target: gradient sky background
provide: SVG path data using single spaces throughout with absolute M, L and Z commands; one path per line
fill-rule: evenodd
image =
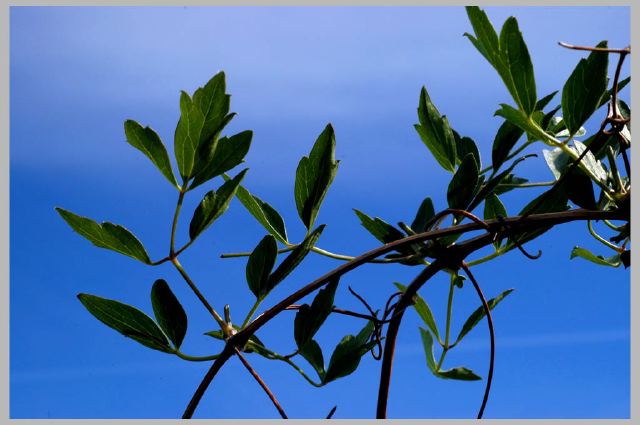
M 222 344 L 201 334 L 216 326 L 170 265 L 152 268 L 112 252 L 96 248 L 68 228 L 53 209 L 58 205 L 80 214 L 125 225 L 141 239 L 154 259 L 166 256 L 170 221 L 177 194 L 144 156 L 125 142 L 122 122 L 129 117 L 156 129 L 170 150 L 178 115 L 179 90 L 192 91 L 221 69 L 226 71 L 233 110 L 239 113 L 228 129 L 228 134 L 252 128 L 255 137 L 245 165 L 251 168 L 244 185 L 281 211 L 293 242 L 305 235 L 292 198 L 296 165 L 328 121 L 335 126 L 340 169 L 317 220 L 328 225 L 318 245 L 336 252 L 354 254 L 375 247 L 377 242 L 360 227 L 352 207 L 392 222 L 410 221 L 423 197 L 432 196 L 438 210 L 444 208 L 449 175 L 438 166 L 413 130 L 420 87 L 426 84 L 434 102 L 459 133 L 475 139 L 487 164 L 494 134 L 501 121 L 492 115 L 500 102 L 512 102 L 497 75 L 462 34 L 471 30 L 463 7 L 380 8 L 195 8 L 11 7 L 11 277 L 10 416 L 14 418 L 178 418 L 209 364 L 186 362 L 130 341 L 93 319 L 75 297 L 82 291 L 129 303 L 150 313 L 149 289 L 156 278 L 165 277 L 189 314 L 189 329 L 182 351 L 196 356 L 217 353 Z M 564 225 L 529 244 L 529 251 L 543 250 L 542 259 L 531 262 L 516 252 L 474 269 L 489 298 L 512 286 L 516 291 L 495 310 L 497 350 L 493 388 L 485 418 L 629 418 L 629 272 L 622 269 L 603 268 L 568 256 L 574 243 L 611 255 L 587 236 L 585 223 Z M 539 96 L 560 88 L 583 53 L 558 48 L 557 41 L 594 45 L 603 38 L 618 47 L 629 45 L 629 9 L 622 7 L 486 8 L 497 27 L 511 14 L 517 17 L 533 58 Z M 480 404 L 485 382 L 439 381 L 428 371 L 418 333 L 419 318 L 412 312 L 407 315 L 399 336 L 388 415 L 399 418 L 473 418 Z M 228 211 L 184 256 L 183 264 L 219 311 L 228 302 L 237 321 L 253 299 L 244 280 L 245 259 L 219 260 L 219 253 L 251 250 L 266 232 L 235 200 Z M 380 364 L 367 355 L 356 373 L 317 390 L 284 365 L 249 356 L 292 418 L 322 418 L 337 403 L 336 419 L 374 417 Z M 215 380 L 194 416 L 200 418 L 277 418 L 277 411 L 237 360 L 231 360 Z M 394 290 L 393 281 L 407 282 L 419 271 L 414 267 L 369 265 L 345 277 L 335 300 L 339 307 L 361 309 L 345 286 L 351 285 L 379 309 Z M 446 358 L 445 367 L 464 365 L 486 378 L 489 345 L 484 321 Z M 267 298 L 264 307 L 337 265 L 335 260 L 309 255 L 304 264 Z M 262 340 L 283 354 L 293 350 L 293 313 L 287 313 L 259 333 Z M 339 338 L 363 326 L 356 319 L 331 318 L 318 334 L 327 361 Z M 443 329 L 448 285 L 443 275 L 421 290 Z M 469 284 L 454 298 L 453 335 L 479 304 Z M 204 192 L 221 184 L 216 181 L 188 195 L 177 240 L 186 241 L 189 216 Z M 534 181 L 552 178 L 541 157 L 521 164 L 519 174 Z M 515 194 L 503 198 L 510 213 L 517 213 L 526 198 Z M 586 126 L 593 132 L 604 112 Z

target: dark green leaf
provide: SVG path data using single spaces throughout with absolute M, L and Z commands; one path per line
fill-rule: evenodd
M 195 177 L 189 189 L 191 190 L 205 182 L 233 168 L 242 163 L 250 147 L 253 133 L 250 131 L 244 131 L 230 137 L 223 137 L 217 143 L 212 158 Z
M 360 362 L 361 357 L 375 345 L 375 341 L 367 342 L 374 329 L 372 322 L 369 322 L 357 336 L 348 335 L 343 338 L 336 347 L 332 355 L 323 380 L 324 384 L 353 373 L 357 368 Z
M 334 298 L 338 283 L 338 280 L 334 280 L 318 292 L 311 305 L 305 304 L 301 305 L 295 317 L 294 326 L 294 338 L 299 349 L 306 345 L 313 337 L 330 314 L 333 307 Z
M 426 231 L 426 226 L 429 221 L 434 217 L 435 213 L 434 207 L 431 198 L 427 197 L 422 202 L 411 225 L 411 227 L 416 233 L 420 233 Z
M 613 94 L 614 89 L 612 86 L 612 88 L 606 91 L 601 98 L 599 102 L 598 107 L 599 108 L 603 106 L 609 102 Z M 628 77 L 618 82 L 618 92 L 620 92 L 624 87 L 630 83 L 631 77 Z
M 258 221 L 271 234 L 277 239 L 284 243 L 288 243 L 286 228 L 283 220 L 279 213 L 270 205 L 251 193 L 242 186 L 239 186 L 236 195 L 237 197 L 244 206 Z M 225 180 L 228 180 L 228 176 L 224 175 Z
M 80 216 L 58 207 L 55 209 L 72 229 L 87 239 L 95 245 L 99 247 L 109 249 L 131 257 L 147 264 L 151 264 L 151 261 L 143 245 L 133 234 L 123 227 L 109 222 L 104 222 L 100 224 L 86 217 Z
M 493 142 L 492 151 L 492 162 L 493 168 L 496 172 L 504 162 L 512 149 L 523 134 L 524 132 L 521 128 L 506 120 L 499 128 Z
M 417 293 L 413 298 L 414 303 L 413 306 L 419 316 L 428 327 L 435 336 L 438 341 L 440 340 L 439 332 L 434 318 L 432 313 L 428 305 L 424 299 Z M 400 291 L 405 292 L 407 287 L 406 286 L 396 282 L 394 284 Z
M 629 267 L 631 262 L 630 251 L 631 250 L 626 250 L 620 254 L 620 259 L 625 268 L 625 269 Z
M 563 87 L 561 104 L 562 102 L 563 117 L 566 125 L 571 134 L 577 132 L 580 128 L 599 106 L 601 99 L 607 88 L 608 54 L 600 52 L 593 52 L 585 59 L 581 59 Z M 596 47 L 607 47 L 607 41 L 602 41 Z
M 321 381 L 322 381 L 325 375 L 324 366 L 324 360 L 321 348 L 318 343 L 314 340 L 310 340 L 301 348 L 299 348 L 299 352 L 301 356 L 307 360 L 317 373 Z
M 168 154 L 165 147 L 157 133 L 148 126 L 143 128 L 140 124 L 132 120 L 127 120 L 124 124 L 124 128 L 127 142 L 145 154 L 156 166 L 173 186 L 179 187 L 172 170 Z
M 538 100 L 535 106 L 535 110 L 542 111 L 549 103 L 555 96 L 558 92 L 559 91 L 555 91 L 551 93 Z
M 277 256 L 277 243 L 275 239 L 272 235 L 266 235 L 259 243 L 250 255 L 246 268 L 246 278 L 250 289 L 255 296 L 259 299 L 264 298 L 269 291 L 268 286 L 269 276 L 275 264 Z
M 195 104 L 187 93 L 183 91 L 180 98 L 180 106 L 181 116 L 175 131 L 174 142 L 174 151 L 180 173 L 184 180 L 188 180 L 192 175 L 194 167 L 196 152 L 198 148 L 205 117 L 197 104 Z
M 165 335 L 155 322 L 143 312 L 129 305 L 121 303 L 117 301 L 103 298 L 88 294 L 79 294 L 78 298 L 88 311 L 100 321 L 124 335 L 150 348 L 165 352 L 173 352 Z
M 471 138 L 467 137 L 460 137 L 457 132 L 453 131 L 455 141 L 456 151 L 456 161 L 458 165 L 467 153 L 472 153 L 477 164 L 478 169 L 481 169 L 482 167 L 480 154 L 476 144 Z
M 183 308 L 169 287 L 166 281 L 160 279 L 155 281 L 151 291 L 151 299 L 155 317 L 161 328 L 173 343 L 176 349 L 179 349 L 186 333 L 187 327 L 187 317 Z
M 485 199 L 484 212 L 483 216 L 485 220 L 490 220 L 495 219 L 499 216 L 503 217 L 507 217 L 507 213 L 505 208 L 503 204 L 500 200 L 497 195 L 491 194 Z M 496 241 L 494 244 L 497 250 L 501 244 L 500 241 Z
M 468 17 L 475 33 L 476 37 L 474 37 L 467 33 L 463 34 L 468 37 L 481 54 L 493 65 L 500 55 L 500 49 L 498 36 L 494 28 L 488 18 L 485 12 L 476 6 L 468 6 L 466 9 Z
M 378 217 L 372 218 L 359 210 L 354 209 L 354 211 L 360 220 L 363 227 L 367 230 L 378 240 L 383 243 L 388 243 L 402 238 L 405 236 L 402 232 Z
M 304 157 L 300 160 L 296 172 L 295 189 L 294 187 L 296 205 L 299 215 L 307 229 L 311 229 L 314 223 L 323 200 L 337 172 L 339 161 L 335 161 L 335 137 L 333 128 L 329 123 L 318 137 L 308 157 Z
M 207 193 L 194 212 L 190 225 L 189 231 L 191 240 L 194 240 L 227 210 L 231 201 L 235 195 L 247 171 L 247 168 L 232 179 L 222 184 L 217 193 L 212 190 Z
M 418 109 L 418 115 L 420 124 L 416 124 L 415 127 L 424 143 L 430 151 L 438 163 L 446 170 L 452 172 L 455 170 L 456 158 L 456 150 L 454 134 L 445 116 L 442 116 L 432 102 L 425 87 L 422 87 Z
M 584 248 L 579 247 L 575 246 L 571 253 L 570 259 L 578 257 L 585 259 L 594 263 L 600 265 L 615 267 L 619 267 L 621 263 L 621 258 L 620 254 L 616 254 L 610 257 L 606 258 L 602 256 L 593 254 L 592 252 Z
M 315 245 L 325 227 L 324 223 L 310 233 L 282 262 L 269 277 L 267 284 L 267 292 L 269 292 L 292 272 L 303 260 Z
M 497 195 L 491 194 L 485 199 L 484 216 L 484 220 L 489 220 L 496 219 L 498 216 L 507 217 L 507 213 L 505 208 L 503 204 L 500 200 Z
M 438 370 L 437 376 L 444 379 L 452 379 L 457 380 L 472 381 L 481 380 L 482 378 L 474 373 L 474 372 L 464 367 L 456 367 L 451 369 L 445 370 Z
M 454 344 L 455 345 L 465 337 L 485 316 L 485 311 L 483 306 L 480 306 L 470 315 L 463 325 L 461 330 Z M 500 294 L 494 298 L 490 299 L 487 303 L 490 310 L 493 310 L 505 297 L 511 293 L 515 289 L 508 289 Z
M 532 64 L 528 50 L 518 26 L 517 20 L 513 17 L 509 17 L 505 22 L 501 30 L 499 43 L 502 56 L 506 64 L 514 86 L 515 94 L 514 98 L 524 113 L 529 117 L 534 110 L 537 98 L 534 74 Z
M 475 194 L 475 190 L 479 176 L 479 172 L 475 158 L 472 154 L 467 154 L 463 159 L 458 169 L 455 173 L 448 187 L 447 196 L 449 207 L 455 209 L 466 209 L 473 198 Z
M 572 169 L 567 178 L 566 185 L 571 189 L 567 191 L 569 200 L 579 207 L 591 210 L 597 209 L 597 207 L 594 193 L 592 181 L 588 175 L 584 171 L 577 167 Z

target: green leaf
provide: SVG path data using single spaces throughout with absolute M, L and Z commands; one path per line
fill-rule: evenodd
M 597 160 L 592 151 L 586 153 L 581 162 L 581 164 L 585 167 L 602 183 L 606 183 L 607 179 L 607 173 L 602 164 L 599 160 Z M 583 143 L 575 139 L 573 142 L 574 145 L 573 149 L 578 155 L 582 155 L 587 148 Z
M 269 291 L 268 286 L 269 276 L 275 264 L 277 256 L 277 244 L 275 238 L 271 235 L 266 235 L 259 243 L 250 255 L 246 268 L 246 278 L 250 289 L 255 296 L 259 299 L 264 298 Z
M 195 239 L 204 231 L 227 210 L 231 201 L 235 195 L 248 169 L 245 169 L 232 179 L 222 184 L 217 193 L 213 190 L 208 192 L 195 210 L 192 218 L 190 224 L 189 232 L 191 240 Z
M 455 141 L 456 151 L 456 161 L 458 165 L 467 153 L 472 153 L 477 164 L 478 169 L 481 169 L 482 167 L 480 154 L 476 144 L 471 138 L 467 137 L 460 137 L 457 132 L 453 131 Z
M 368 231 L 378 240 L 383 243 L 387 243 L 404 238 L 404 234 L 402 232 L 378 217 L 372 218 L 366 214 L 357 209 L 353 209 L 360 220 L 363 227 Z
M 343 338 L 336 347 L 332 355 L 323 380 L 324 384 L 353 373 L 357 368 L 360 362 L 361 357 L 375 345 L 375 341 L 367 342 L 373 331 L 373 322 L 369 322 L 357 336 L 352 335 L 348 335 Z
M 324 229 L 325 225 L 323 224 L 310 233 L 282 262 L 269 277 L 267 284 L 267 292 L 269 292 L 284 279 L 300 264 L 315 245 Z
M 616 254 L 610 257 L 606 258 L 600 255 L 596 255 L 587 249 L 575 246 L 571 253 L 570 259 L 578 257 L 585 259 L 594 263 L 600 265 L 615 267 L 620 267 L 621 261 L 620 254 Z
M 143 312 L 129 305 L 121 303 L 117 301 L 103 298 L 88 294 L 81 293 L 77 297 L 87 310 L 96 318 L 108 326 L 122 334 L 150 348 L 168 353 L 173 352 L 165 335 L 155 322 Z
M 452 172 L 455 170 L 456 158 L 456 150 L 454 134 L 445 116 L 442 116 L 432 102 L 425 87 L 422 87 L 418 109 L 418 115 L 420 124 L 416 124 L 415 127 L 421 139 L 430 151 L 438 163 L 446 170 Z
M 525 113 L 506 104 L 500 104 L 501 109 L 497 110 L 494 115 L 500 116 L 526 132 L 531 141 L 534 140 L 538 140 L 547 141 L 548 136 L 543 129 L 529 118 Z
M 280 214 L 270 205 L 251 193 L 242 186 L 239 186 L 237 191 L 236 196 L 247 210 L 252 214 L 265 229 L 277 239 L 284 243 L 288 243 L 286 228 L 283 220 Z M 225 180 L 228 180 L 228 176 L 224 175 Z
M 421 327 L 419 328 L 423 345 L 425 352 L 427 364 L 432 373 L 437 376 L 438 369 L 433 352 L 433 338 L 430 332 L 425 329 Z
M 569 160 L 569 156 L 559 148 L 556 148 L 552 150 L 543 150 L 543 155 L 546 162 L 549 168 L 555 177 L 555 181 L 559 179 L 562 173 L 566 168 Z
M 483 379 L 472 371 L 464 367 L 456 367 L 451 369 L 445 370 L 440 370 L 437 375 L 438 377 L 446 379 L 453 379 L 458 380 L 473 381 L 479 380 Z
M 294 326 L 294 338 L 299 349 L 305 346 L 313 337 L 330 314 L 333 307 L 334 298 L 339 280 L 334 280 L 318 292 L 311 305 L 305 304 L 301 305 L 295 317 Z
M 468 381 L 477 380 L 483 379 L 467 368 L 461 367 L 457 367 L 447 370 L 438 369 L 433 352 L 433 339 L 429 331 L 422 328 L 420 328 L 421 337 L 425 351 L 428 366 L 432 373 L 437 377 L 443 379 L 466 380 Z
M 492 64 L 495 62 L 500 55 L 500 49 L 498 36 L 494 28 L 488 18 L 485 12 L 476 6 L 468 6 L 466 9 L 467 14 L 476 36 L 476 38 L 466 32 L 464 35 L 469 38 L 480 53 Z
M 231 169 L 242 163 L 250 147 L 253 133 L 250 131 L 244 131 L 230 137 L 224 137 L 219 140 L 216 145 L 215 150 L 211 159 L 194 178 L 192 183 L 189 188 L 190 190 Z
M 463 159 L 458 169 L 455 173 L 448 187 L 447 196 L 449 207 L 455 209 L 465 209 L 474 197 L 476 186 L 478 182 L 479 174 L 478 166 L 473 154 L 467 154 Z
M 151 261 L 143 245 L 133 234 L 123 227 L 109 222 L 104 222 L 100 224 L 86 217 L 80 216 L 56 206 L 56 210 L 72 229 L 91 242 L 98 247 L 109 249 L 138 260 L 146 264 L 151 264 Z
M 321 381 L 322 381 L 325 375 L 323 354 L 321 348 L 317 342 L 312 339 L 307 342 L 302 348 L 299 348 L 299 352 L 302 357 L 307 360 L 317 373 Z
M 145 154 L 156 166 L 171 184 L 177 188 L 178 184 L 172 170 L 168 154 L 165 147 L 157 133 L 148 126 L 143 128 L 140 124 L 132 120 L 125 120 L 124 127 L 127 142 Z
M 493 142 L 492 149 L 492 162 L 493 168 L 496 172 L 507 158 L 511 150 L 522 136 L 524 132 L 522 129 L 509 121 L 504 121 L 502 125 L 499 128 Z
M 211 78 L 204 87 L 199 88 L 194 92 L 193 99 L 193 103 L 197 105 L 204 117 L 199 144 L 201 145 L 214 137 L 215 134 L 221 131 L 221 127 L 226 120 L 228 115 L 230 103 L 230 97 L 226 92 L 225 74 L 221 71 Z
M 329 123 L 317 139 L 308 157 L 304 157 L 300 160 L 296 172 L 295 189 L 294 187 L 296 205 L 299 215 L 307 229 L 311 229 L 314 223 L 323 200 L 337 172 L 339 161 L 335 161 L 335 137 L 333 128 Z
M 439 332 L 433 315 L 428 305 L 424 299 L 417 293 L 413 298 L 414 303 L 413 306 L 419 316 L 428 327 L 435 336 L 438 341 L 440 340 Z M 394 284 L 400 291 L 405 292 L 407 287 L 395 281 Z
M 411 225 L 412 230 L 413 230 L 417 233 L 421 233 L 426 231 L 426 226 L 429 221 L 434 217 L 435 213 L 433 203 L 430 197 L 426 197 L 422 202 Z
M 563 87 L 561 104 L 565 123 L 571 134 L 577 132 L 580 128 L 599 106 L 600 100 L 607 89 L 608 54 L 594 51 L 585 59 L 581 59 Z M 602 41 L 596 46 L 602 48 L 607 48 L 607 41 Z
M 614 90 L 613 86 L 612 88 L 606 91 L 603 95 L 599 102 L 598 107 L 599 108 L 603 106 L 609 102 L 613 94 Z M 624 87 L 630 83 L 631 77 L 628 77 L 618 82 L 618 92 L 620 92 Z
M 537 101 L 535 81 L 532 63 L 528 50 L 518 26 L 517 20 L 513 17 L 509 17 L 505 22 L 501 31 L 499 44 L 502 55 L 510 74 L 515 91 L 512 95 L 524 113 L 529 117 L 534 110 Z
M 495 193 L 489 195 L 485 200 L 484 210 L 484 214 L 483 216 L 485 220 L 490 220 L 498 218 L 498 216 L 507 217 L 507 213 L 505 208 L 503 204 Z M 494 245 L 496 249 L 500 247 L 502 241 L 495 241 Z
M 204 116 L 198 105 L 194 103 L 190 97 L 186 92 L 182 91 L 180 99 L 180 106 L 181 116 L 176 128 L 174 138 L 174 151 L 180 173 L 182 177 L 185 181 L 191 178 L 194 167 L 196 152 L 198 148 L 205 117 Z
M 535 106 L 535 110 L 540 111 L 542 111 L 549 103 L 555 96 L 558 92 L 559 91 L 555 91 L 551 93 L 538 100 Z
M 187 327 L 187 317 L 183 308 L 169 287 L 165 280 L 160 279 L 155 281 L 151 291 L 151 299 L 155 317 L 161 328 L 173 343 L 176 349 L 179 349 L 186 333 Z
M 485 311 L 483 306 L 480 306 L 470 315 L 463 325 L 461 330 L 454 344 L 455 345 L 465 337 L 485 316 Z M 490 299 L 487 303 L 491 311 L 507 296 L 515 290 L 513 289 L 508 289 L 500 294 L 494 298 Z
M 484 220 L 489 220 L 496 219 L 498 216 L 507 217 L 507 213 L 505 208 L 503 204 L 500 200 L 497 195 L 491 194 L 485 199 L 484 216 Z

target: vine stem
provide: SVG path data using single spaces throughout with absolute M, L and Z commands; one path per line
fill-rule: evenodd
M 206 373 L 192 397 L 183 415 L 184 420 L 192 416 L 206 390 L 220 369 L 234 353 L 233 346 L 243 346 L 254 333 L 289 306 L 335 279 L 381 255 L 415 243 L 455 234 L 462 234 L 486 228 L 489 232 L 458 245 L 453 245 L 444 249 L 447 255 L 453 250 L 464 249 L 471 252 L 491 243 L 495 232 L 502 230 L 506 238 L 510 234 L 580 220 L 596 219 L 629 220 L 629 209 L 620 209 L 608 211 L 594 211 L 581 209 L 541 214 L 532 214 L 523 219 L 519 216 L 486 221 L 484 226 L 475 222 L 425 232 L 389 243 L 367 252 L 352 260 L 343 264 L 308 284 L 282 300 L 259 316 L 243 329 L 228 339 L 224 349 Z M 422 283 L 411 289 L 410 296 L 403 295 L 398 303 L 402 302 L 406 306 L 410 304 L 410 300 Z M 445 267 L 441 261 L 436 260 L 427 267 L 434 275 L 437 270 Z M 389 328 L 399 326 L 402 313 L 397 305 L 398 314 L 391 319 Z M 389 377 L 391 364 L 389 357 L 383 357 L 383 371 L 389 368 Z M 388 333 L 385 351 L 395 344 L 395 336 L 391 342 Z M 509 230 L 504 232 L 504 222 L 509 226 Z M 384 412 L 386 416 L 386 399 Z
M 237 347 L 234 347 L 236 354 L 242 363 L 249 372 L 259 384 L 268 396 L 278 411 L 283 420 L 288 418 L 284 410 L 273 393 L 257 372 L 255 371 Z
M 392 367 L 393 360 L 395 349 L 395 343 L 403 315 L 405 310 L 411 303 L 413 296 L 417 293 L 417 289 L 444 267 L 446 265 L 440 260 L 436 260 L 428 266 L 414 279 L 400 298 L 396 307 L 394 315 L 389 323 L 386 335 L 386 340 L 383 352 L 383 363 L 381 369 L 380 383 L 378 390 L 378 398 L 376 419 L 386 419 L 386 414 Z
M 225 321 L 211 305 L 200 291 L 197 286 L 189 276 L 184 269 L 178 259 L 175 256 L 171 261 L 175 267 L 201 302 L 213 317 L 225 334 L 228 330 Z
M 588 229 L 590 234 L 597 240 L 609 248 L 619 253 L 624 252 L 624 249 L 617 246 L 611 243 L 595 232 L 592 225 L 592 221 L 588 219 L 587 223 Z
M 261 298 L 257 298 L 255 302 L 246 316 L 242 323 L 241 328 L 245 328 L 253 316 L 255 312 L 258 308 L 262 301 L 262 299 Z
M 470 279 L 482 303 L 487 320 L 490 336 L 490 358 L 488 376 L 482 403 L 477 416 L 477 419 L 481 419 L 483 415 L 488 399 L 492 382 L 495 358 L 495 336 L 493 322 L 491 314 L 491 310 L 481 289 L 477 281 L 467 265 L 462 261 L 461 267 Z

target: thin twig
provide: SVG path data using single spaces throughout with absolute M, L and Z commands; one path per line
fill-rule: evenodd
M 267 385 L 262 379 L 259 375 L 252 367 L 237 347 L 234 347 L 236 354 L 245 367 L 249 372 L 255 379 L 259 384 L 268 396 L 273 404 L 276 408 L 283 419 L 288 419 L 287 415 L 275 396 Z
M 581 46 L 573 45 L 563 42 L 558 42 L 559 45 L 566 48 L 574 50 L 590 51 L 595 52 L 605 52 L 609 53 L 628 54 L 632 52 L 630 46 L 622 49 L 593 47 L 587 46 Z
M 482 403 L 476 419 L 481 419 L 487 403 L 490 391 L 493 375 L 495 356 L 495 337 L 493 323 L 490 308 L 480 287 L 474 276 L 468 267 L 466 263 L 462 262 L 461 268 L 462 268 L 470 279 L 482 303 L 486 317 L 490 335 L 490 356 L 489 369 Z

